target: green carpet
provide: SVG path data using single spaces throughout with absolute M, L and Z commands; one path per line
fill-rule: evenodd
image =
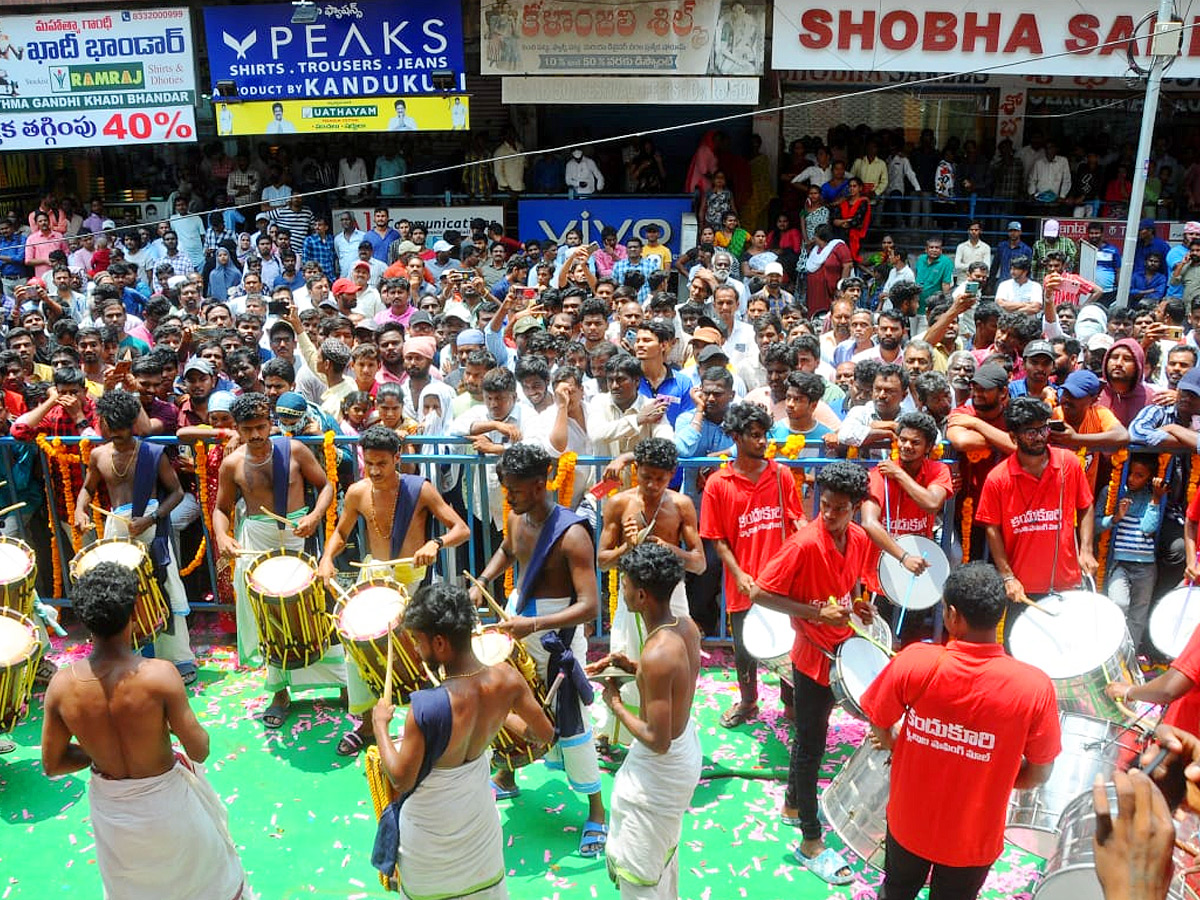
M 266 900 L 387 897 L 368 862 L 375 826 L 361 760 L 345 761 L 334 754 L 335 743 L 349 723 L 331 695 L 301 695 L 282 731 L 267 734 L 255 717 L 267 706 L 260 673 L 235 670 L 232 649 L 219 645 L 201 653 L 201 679 L 194 688 L 193 708 L 213 739 L 207 775 L 229 809 L 231 829 L 254 888 Z M 786 724 L 778 720 L 778 693 L 773 675 L 765 679 L 762 720 L 729 732 L 717 726 L 718 715 L 737 695 L 734 678 L 715 655 L 704 672 L 695 710 L 705 754 L 705 773 L 685 822 L 680 850 L 680 895 L 689 900 L 817 900 L 872 897 L 881 875 L 849 856 L 859 880 L 846 888 L 831 888 L 793 862 L 790 853 L 799 833 L 777 821 L 788 759 Z M 101 891 L 87 802 L 85 772 L 51 782 L 40 773 L 39 750 L 41 697 L 12 735 L 19 749 L 0 758 L 0 900 L 61 896 L 100 897 Z M 536 764 L 518 772 L 521 797 L 501 803 L 509 891 L 514 900 L 617 897 L 602 860 L 583 860 L 576 852 L 587 803 L 567 790 L 562 776 Z M 996 865 L 983 896 L 998 899 L 1026 894 L 1038 860 L 1012 851 Z M 864 737 L 864 725 L 836 710 L 821 778 L 825 784 Z M 59 661 L 81 654 L 86 647 L 74 645 Z M 611 773 L 604 774 L 605 796 L 611 789 Z

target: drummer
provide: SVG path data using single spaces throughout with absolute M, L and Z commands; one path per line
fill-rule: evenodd
M 1003 850 L 1006 813 L 1011 790 L 1034 788 L 1048 779 L 1061 746 L 1056 694 L 1051 680 L 1039 669 L 1009 657 L 997 642 L 997 626 L 1007 605 L 1004 584 L 990 563 L 971 563 L 951 572 L 944 586 L 944 619 L 951 641 L 944 647 L 917 642 L 900 652 L 866 690 L 859 703 L 870 719 L 873 744 L 892 751 L 884 879 L 879 900 L 914 900 L 933 869 L 929 900 L 970 900 L 978 895 L 990 868 Z
M 106 392 L 95 403 L 102 435 L 109 441 L 91 451 L 84 481 L 76 497 L 75 526 L 86 535 L 93 531 L 92 507 L 103 484 L 112 507 L 105 524 L 105 536 L 127 538 L 146 546 L 155 565 L 155 578 L 161 583 L 171 609 L 171 625 L 154 640 L 155 657 L 173 662 L 187 686 L 197 681 L 198 672 L 189 637 L 187 615 L 190 609 L 170 539 L 170 514 L 185 496 L 177 474 L 162 446 L 134 437 L 133 426 L 144 410 L 136 394 L 119 389 Z
M 897 421 L 897 458 L 882 459 L 869 473 L 869 494 L 862 506 L 861 523 L 874 545 L 864 575 L 864 585 L 877 594 L 884 593 L 877 576 L 881 552 L 886 553 L 913 575 L 920 575 L 929 565 L 922 556 L 906 552 L 896 541 L 896 537 L 909 534 L 930 538 L 946 499 L 954 491 L 950 469 L 945 463 L 931 459 L 930 455 L 937 445 L 938 433 L 934 419 L 926 413 L 913 412 L 901 415 Z M 895 597 L 892 602 L 901 603 L 903 598 Z M 896 639 L 902 641 L 902 635 L 897 634 Z
M 1005 410 L 1005 422 L 1015 441 L 1017 451 L 987 474 L 975 519 L 985 527 L 993 562 L 1003 578 L 1010 605 L 1004 625 L 1005 639 L 1024 606 L 1017 606 L 1052 592 L 1078 588 L 1084 575 L 1094 576 L 1098 566 L 1092 551 L 1094 530 L 1093 497 L 1077 455 L 1068 450 L 1049 446 L 1051 409 L 1043 401 L 1028 396 L 1014 399 Z
M 340 521 L 325 547 L 318 572 L 327 585 L 334 586 L 335 563 L 362 518 L 369 552 L 362 562 L 411 559 L 411 565 L 399 569 L 394 565 L 363 566 L 360 570 L 360 580 L 383 576 L 398 580 L 412 593 L 416 590 L 441 549 L 460 545 L 471 536 L 465 523 L 425 477 L 398 473 L 403 445 L 397 432 L 378 424 L 367 429 L 359 439 L 366 478 L 355 482 L 346 491 Z M 346 667 L 349 713 L 360 717 L 359 727 L 343 736 L 336 747 L 338 755 L 353 756 L 375 740 L 372 717 L 366 714 L 380 698 L 371 690 L 354 664 Z M 433 516 L 445 529 L 445 536 L 429 537 Z M 401 579 L 402 572 L 412 580 Z
M 677 468 L 677 451 L 673 441 L 661 438 L 644 438 L 633 448 L 634 461 L 637 467 L 637 486 L 616 494 L 604 503 L 602 531 L 598 549 L 598 566 L 602 571 L 611 569 L 636 546 L 646 542 L 665 547 L 692 573 L 701 574 L 705 568 L 705 558 L 698 532 L 697 515 L 693 501 L 686 495 L 667 488 Z M 641 614 L 629 612 L 625 605 L 623 589 L 625 579 L 621 579 L 616 608 L 611 627 L 610 652 L 623 654 L 632 661 L 639 661 L 647 630 Z M 675 585 L 671 598 L 670 612 L 676 617 L 689 617 L 689 609 L 682 577 Z M 629 681 L 621 690 L 622 703 L 635 711 L 640 708 L 637 682 Z M 598 739 L 602 745 L 616 742 L 618 719 L 614 715 Z
M 795 722 L 787 789 L 781 814 L 783 823 L 802 828 L 803 842 L 794 852 L 795 860 L 831 885 L 846 885 L 854 878 L 843 856 L 824 844 L 817 802 L 817 782 L 821 759 L 825 751 L 829 718 L 835 702 L 829 683 L 830 655 L 855 632 L 849 627 L 852 608 L 866 624 L 873 620 L 874 608 L 857 596 L 858 583 L 872 545 L 864 530 L 852 520 L 868 493 L 868 476 L 861 466 L 842 460 L 823 467 L 815 477 L 820 490 L 819 515 L 790 537 L 759 573 L 750 601 L 790 615 L 796 634 L 791 652 L 793 668 Z
M 237 601 L 237 631 L 239 662 L 247 667 L 263 664 L 255 621 L 247 591 L 247 570 L 252 556 L 241 553 L 245 550 L 265 552 L 282 548 L 294 554 L 303 550 L 305 540 L 316 532 L 334 498 L 334 489 L 318 459 L 299 442 L 289 438 L 271 439 L 270 401 L 266 395 L 253 392 L 238 397 L 231 410 L 240 443 L 220 464 L 216 501 L 212 515 L 214 536 L 219 554 L 236 558 L 234 585 Z M 291 706 L 289 687 L 336 687 L 345 690 L 344 650 L 340 645 L 332 647 L 317 662 L 301 668 L 286 670 L 267 663 L 266 689 L 274 694 L 261 719 L 266 729 L 279 729 L 285 722 Z M 231 533 L 234 507 L 239 498 L 244 500 L 246 512 L 240 520 L 236 540 Z M 295 523 L 287 529 L 270 517 L 254 512 L 264 508 Z M 311 511 L 305 504 L 306 485 L 318 492 Z

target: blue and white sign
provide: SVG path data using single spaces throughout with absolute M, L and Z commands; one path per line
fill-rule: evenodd
M 549 238 L 563 245 L 568 231 L 577 227 L 582 233 L 584 243 L 599 242 L 603 228 L 610 226 L 616 229 L 619 242 L 623 243 L 633 235 L 644 238 L 645 227 L 653 222 L 663 230 L 660 239 L 674 254 L 680 253 L 680 233 L 682 217 L 694 207 L 691 197 L 655 197 L 651 198 L 603 199 L 593 198 L 534 200 L 521 200 L 518 205 L 518 229 L 521 240 L 544 240 Z
M 300 7 L 290 3 L 212 7 L 204 9 L 208 56 L 214 96 L 218 82 L 233 81 L 241 100 L 337 98 L 416 95 L 466 90 L 461 13 L 458 3 L 431 5 L 389 0 L 364 0 L 346 3 L 314 3 L 315 17 L 311 22 L 293 22 L 293 15 Z M 455 84 L 435 89 L 432 77 L 433 71 L 453 72 Z

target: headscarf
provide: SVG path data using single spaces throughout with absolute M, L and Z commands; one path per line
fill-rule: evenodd
M 455 390 L 443 381 L 433 380 L 420 393 L 417 406 L 418 418 L 421 424 L 421 434 L 433 437 L 442 437 L 448 434 L 452 418 L 451 405 L 456 395 Z M 459 478 L 459 465 L 430 465 L 430 477 L 441 491 L 450 490 Z M 457 448 L 450 444 L 422 444 L 422 451 L 431 455 L 445 455 L 457 452 Z M 439 402 L 440 412 L 425 414 L 425 401 L 427 397 L 436 397 Z
M 218 246 L 214 258 L 214 264 L 208 275 L 208 296 L 224 302 L 228 300 L 230 290 L 241 284 L 242 276 L 240 269 L 233 263 L 233 258 L 236 251 L 232 252 L 225 242 Z M 223 251 L 227 256 L 226 261 L 223 265 L 219 259 Z

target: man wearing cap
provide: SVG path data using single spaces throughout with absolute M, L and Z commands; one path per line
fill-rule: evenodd
M 402 344 L 402 353 L 404 374 L 398 381 L 403 390 L 405 416 L 417 420 L 421 419 L 420 400 L 421 392 L 436 378 L 441 380 L 441 372 L 433 369 L 432 364 L 437 347 L 435 337 L 410 337 Z
M 434 243 L 432 257 L 426 261 L 425 267 L 435 280 L 440 279 L 443 273 L 460 265 L 458 259 L 454 257 L 454 247 L 448 240 L 440 239 Z
M 1053 409 L 1058 403 L 1057 393 L 1048 381 L 1054 370 L 1055 355 L 1052 345 L 1047 341 L 1038 339 L 1028 342 L 1023 351 L 1022 356 L 1024 363 L 1024 377 L 1010 382 L 1009 387 L 1010 398 L 1015 399 L 1022 396 L 1032 396 L 1045 402 Z
M 1070 372 L 1061 387 L 1059 395 L 1059 407 L 1054 411 L 1052 429 L 1050 433 L 1050 444 L 1077 450 L 1082 447 L 1087 448 L 1084 464 L 1085 472 L 1090 487 L 1095 490 L 1101 450 L 1110 452 L 1129 445 L 1131 435 L 1109 410 L 1096 404 L 1102 386 L 1098 377 L 1086 368 Z
M 1158 253 L 1165 261 L 1171 252 L 1171 246 L 1156 234 L 1156 223 L 1154 219 L 1146 217 L 1139 222 L 1135 251 L 1133 269 L 1135 274 L 1144 272 L 1146 257 L 1152 253 Z
M 185 364 L 180 375 L 184 385 L 185 397 L 179 408 L 178 427 L 192 427 L 208 424 L 208 399 L 215 389 L 216 381 L 216 372 L 211 362 L 199 357 L 191 357 Z
M 644 227 L 645 243 L 642 249 L 643 257 L 657 256 L 660 262 L 659 270 L 669 273 L 672 260 L 672 255 L 670 250 L 660 242 L 662 232 L 660 226 L 654 222 L 649 222 Z
M 989 281 L 993 286 L 1004 280 L 1004 276 L 1010 276 L 1012 259 L 1023 257 L 1032 260 L 1033 250 L 1022 238 L 1022 227 L 1020 222 L 1015 219 L 1007 223 L 1008 239 L 1000 244 L 993 250 Z
M 783 266 L 778 262 L 772 262 L 767 264 L 764 270 L 764 286 L 758 291 L 751 295 L 751 299 L 761 299 L 767 302 L 771 311 L 777 313 L 784 307 L 794 302 L 794 296 L 782 287 L 784 275 Z

